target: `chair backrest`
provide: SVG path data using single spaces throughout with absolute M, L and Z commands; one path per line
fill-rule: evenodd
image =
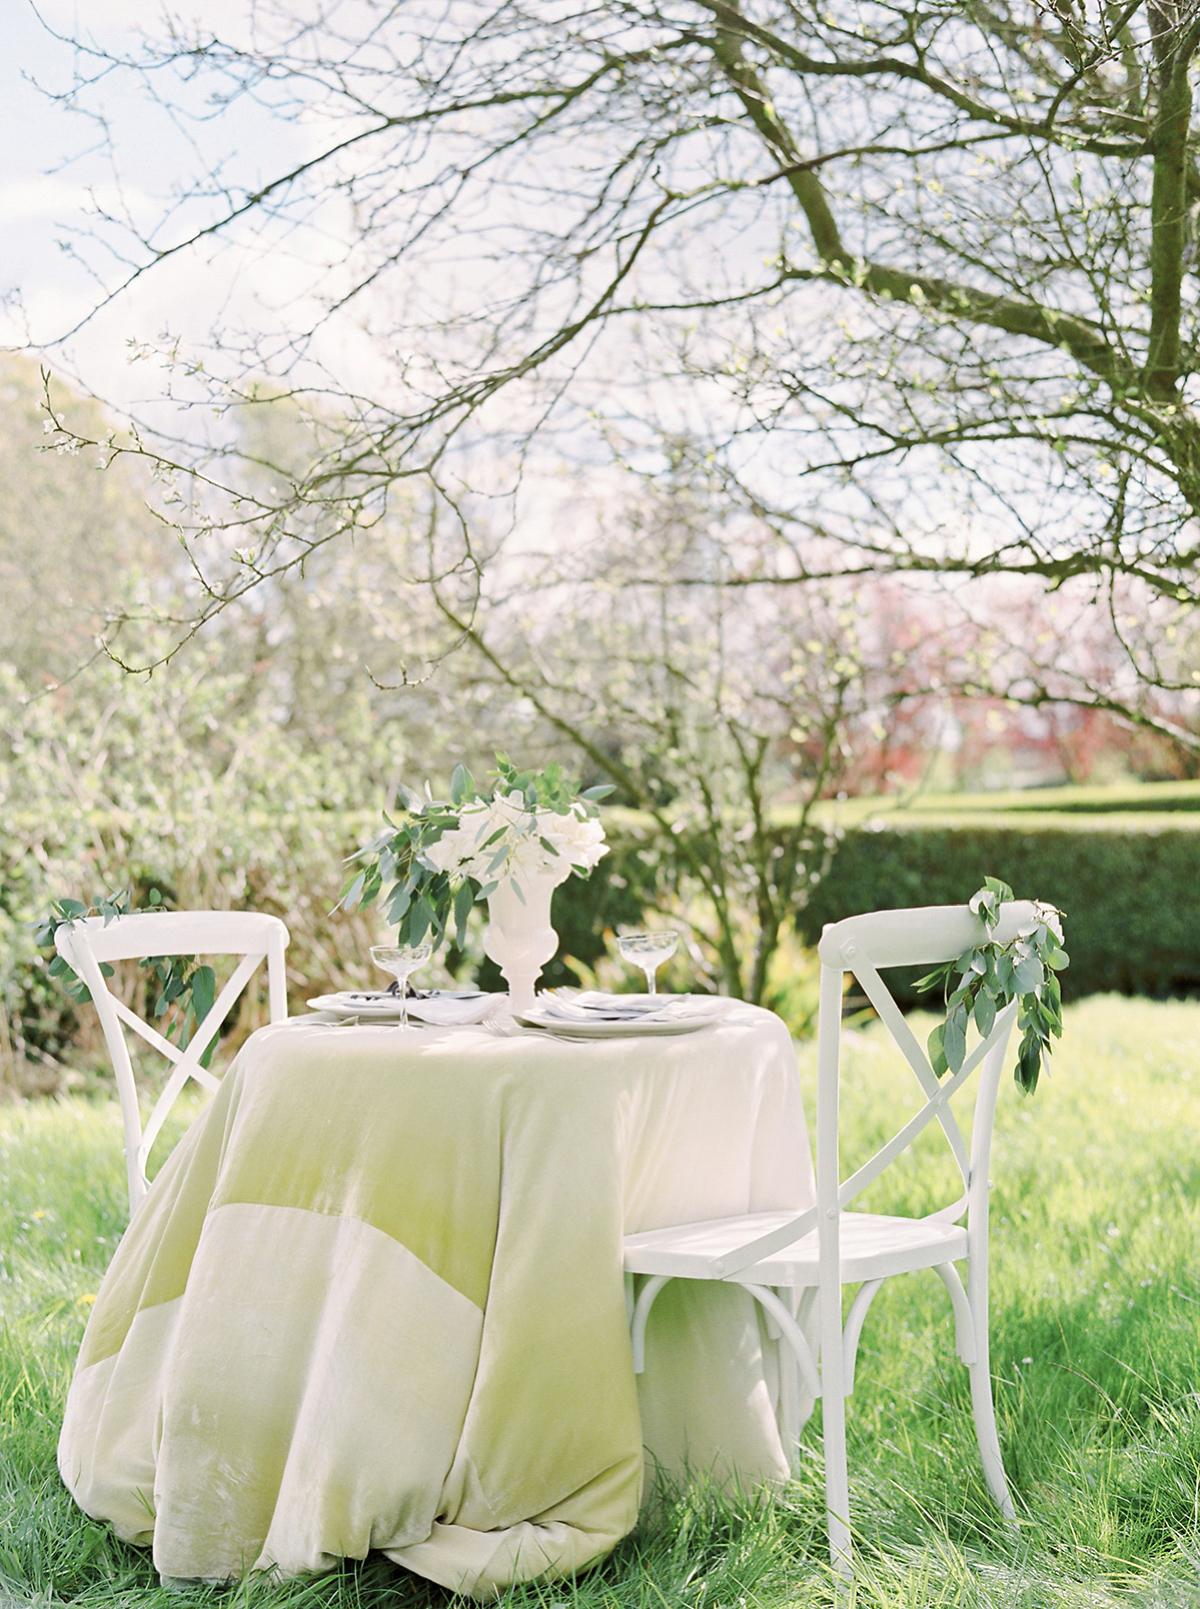
M 116 918 L 89 917 L 58 927 L 55 937 L 57 951 L 87 986 L 97 1009 L 121 1099 L 131 1213 L 147 1192 L 146 1163 L 151 1148 L 175 1100 L 190 1077 L 212 1092 L 219 1082 L 200 1062 L 239 996 L 263 960 L 267 960 L 269 1013 L 272 1023 L 287 1018 L 285 951 L 290 935 L 280 919 L 254 912 L 145 912 Z M 183 955 L 219 955 L 243 957 L 196 1029 L 184 1051 L 144 1021 L 109 990 L 101 964 L 125 959 Z M 143 1130 L 137 1092 L 124 1027 L 129 1027 L 174 1065 Z
M 871 912 L 825 926 L 817 949 L 822 968 L 818 1045 L 817 1207 L 825 1234 L 852 1200 L 913 1144 L 921 1132 L 935 1120 L 940 1126 L 962 1177 L 962 1197 L 927 1216 L 955 1222 L 966 1210 L 969 1225 L 986 1232 L 988 1169 L 996 1102 L 1005 1053 L 1018 1008 L 1015 1001 L 998 1014 L 989 1034 L 974 1047 L 959 1071 L 940 1080 L 880 974 L 896 966 L 934 966 L 954 960 L 989 937 L 982 921 L 963 905 Z M 842 997 L 845 972 L 853 974 L 911 1068 L 925 1096 L 925 1105 L 845 1181 L 840 1178 L 838 1140 Z M 990 937 L 1006 944 L 1038 916 L 1031 901 L 1003 904 L 999 922 Z M 980 1072 L 969 1149 L 950 1102 L 979 1068 Z M 935 1011 L 942 1001 L 931 995 Z

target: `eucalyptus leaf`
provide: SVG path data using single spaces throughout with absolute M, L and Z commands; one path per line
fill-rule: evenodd
M 1019 962 L 1013 970 L 1013 981 L 1015 989 L 1022 994 L 1030 993 L 1041 987 L 1045 979 L 1045 970 L 1040 960 L 1033 956 L 1029 956 Z
M 930 1060 L 933 1070 L 938 1077 L 944 1076 L 949 1070 L 945 1054 L 944 1043 L 945 1023 L 936 1025 L 929 1035 L 927 1043 Z
M 1041 1066 L 1041 1046 L 1036 1036 L 1028 1034 L 1023 1038 L 1019 1050 L 1016 1074 L 1018 1083 L 1025 1093 L 1031 1094 L 1036 1090 Z
M 465 940 L 467 920 L 474 902 L 474 892 L 470 881 L 463 881 L 454 897 L 455 943 L 461 949 Z
M 974 1015 L 975 1024 L 981 1036 L 985 1038 L 992 1031 L 997 1013 L 995 1000 L 985 991 L 981 991 L 975 1002 Z
M 961 1067 L 966 1055 L 966 1019 L 963 1011 L 955 1009 L 948 1017 L 944 1026 L 943 1045 L 946 1063 L 951 1071 L 957 1073 Z
M 407 889 L 398 885 L 393 890 L 385 907 L 385 914 L 389 923 L 398 925 L 403 918 L 411 905 L 411 897 Z
M 212 966 L 204 965 L 196 968 L 190 980 L 192 1003 L 197 1021 L 202 1022 L 213 1008 L 216 996 L 216 977 Z

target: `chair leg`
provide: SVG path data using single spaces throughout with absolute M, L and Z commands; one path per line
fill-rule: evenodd
M 836 1310 L 822 1298 L 820 1364 L 827 1521 L 831 1565 L 836 1576 L 845 1581 L 851 1577 L 853 1562 L 852 1542 L 849 1521 L 849 1498 L 845 1422 L 844 1372 L 844 1346 L 839 1299 Z
M 774 1323 L 782 1338 L 793 1351 L 802 1379 L 814 1398 L 821 1394 L 821 1377 L 806 1337 L 787 1306 L 773 1289 L 747 1283 L 743 1287 L 759 1304 Z
M 645 1333 L 650 1310 L 660 1291 L 669 1282 L 669 1276 L 656 1275 L 647 1278 L 633 1304 L 630 1319 L 631 1341 L 634 1371 L 638 1376 L 645 1370 Z M 632 1290 L 631 1278 L 627 1276 L 626 1292 L 627 1308 Z
M 781 1437 L 790 1472 L 795 1475 L 800 1433 L 799 1416 L 800 1384 L 799 1367 L 793 1348 L 785 1341 L 781 1329 L 768 1321 L 768 1332 L 776 1331 L 771 1337 L 777 1343 L 775 1348 L 779 1378 L 779 1408 L 777 1419 Z M 794 1313 L 793 1293 L 785 1288 L 776 1288 L 775 1295 Z
M 796 1345 L 770 1313 L 765 1310 L 770 1338 L 777 1342 L 779 1378 L 779 1412 L 777 1417 L 781 1438 L 791 1474 L 797 1473 L 801 1432 L 800 1407 L 802 1381 L 812 1394 L 812 1375 L 816 1374 L 815 1365 L 808 1379 L 803 1374 Z M 772 1294 L 777 1298 L 802 1334 L 806 1334 L 816 1296 L 816 1286 L 801 1289 L 788 1287 L 773 1288 Z
M 979 1349 L 981 1355 L 976 1362 L 968 1366 L 975 1428 L 980 1455 L 987 1485 L 1006 1521 L 1015 1522 L 1016 1514 L 1003 1464 L 994 1415 L 990 1370 L 985 1338 Z
M 953 1264 L 935 1266 L 951 1298 L 956 1320 L 956 1350 L 969 1371 L 973 1415 L 979 1452 L 988 1488 L 1006 1520 L 1014 1521 L 1016 1516 L 1005 1473 L 995 1423 L 989 1359 L 986 1288 L 978 1289 L 974 1269 L 968 1272 L 975 1298 L 974 1303 L 968 1298 Z
M 968 1261 L 968 1289 L 974 1341 L 974 1354 L 968 1363 L 973 1414 L 978 1445 L 986 1483 L 1005 1520 L 1014 1524 L 1016 1514 L 1003 1464 L 995 1420 L 991 1378 L 988 1316 L 987 1249 L 985 1241 L 981 1248 L 975 1248 Z
M 824 1451 L 826 1471 L 826 1502 L 830 1557 L 833 1570 L 840 1577 L 847 1578 L 851 1575 L 853 1557 L 849 1515 L 849 1499 L 845 1428 L 845 1402 L 841 1392 L 832 1390 L 827 1372 L 823 1370 L 823 1387 L 822 1402 Z

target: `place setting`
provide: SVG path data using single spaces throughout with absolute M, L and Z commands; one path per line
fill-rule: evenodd
M 498 996 L 478 989 L 410 991 L 409 978 L 429 961 L 434 950 L 431 939 L 414 945 L 372 945 L 371 953 L 374 964 L 395 979 L 386 990 L 345 990 L 313 997 L 307 1002 L 311 1010 L 321 1014 L 321 1021 L 334 1026 L 391 1026 L 396 1028 L 472 1026 L 481 1022 L 496 1005 Z
M 647 987 L 646 993 L 617 994 L 595 990 L 551 990 L 538 995 L 533 1005 L 513 1013 L 514 1023 L 530 1031 L 572 1041 L 652 1035 L 673 1035 L 695 1032 L 710 1024 L 721 1010 L 721 1002 L 714 997 L 658 993 L 656 980 L 659 968 L 675 953 L 679 942 L 676 930 L 632 931 L 618 936 L 615 944 L 623 960 L 645 972 Z
M 565 1039 L 584 1040 L 653 1035 L 672 1035 L 696 1032 L 712 1023 L 721 1010 L 721 1002 L 713 997 L 682 995 L 674 996 L 616 995 L 587 991 L 578 993 L 554 992 L 541 995 L 534 1006 L 514 1016 L 514 1021 L 530 1031 Z

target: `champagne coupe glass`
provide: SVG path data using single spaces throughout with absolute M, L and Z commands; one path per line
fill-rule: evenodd
M 407 1010 L 407 986 L 410 975 L 428 962 L 434 947 L 430 938 L 411 945 L 378 945 L 370 947 L 374 964 L 397 979 L 400 1004 L 400 1013 L 396 1026 L 405 1029 L 410 1027 Z
M 674 954 L 678 943 L 678 933 L 673 930 L 631 932 L 618 937 L 617 942 L 622 959 L 629 964 L 641 967 L 647 979 L 647 992 L 652 995 L 656 994 L 656 973 L 659 967 Z

